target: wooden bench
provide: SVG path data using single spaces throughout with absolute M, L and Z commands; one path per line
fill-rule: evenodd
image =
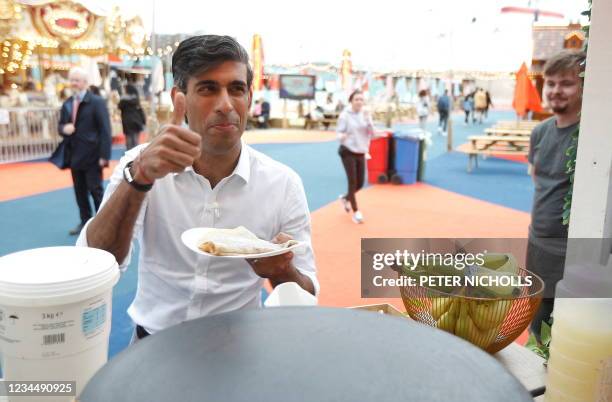
M 305 123 L 304 128 L 307 129 L 318 129 L 320 125 L 326 126 L 324 125 L 327 124 L 329 130 L 329 127 L 334 126 L 334 128 L 337 124 L 337 118 L 325 118 L 318 120 L 314 120 L 307 118 L 305 118 Z
M 507 128 L 493 127 L 485 129 L 485 133 L 488 135 L 507 136 L 530 136 L 532 131 L 531 129 L 511 128 Z
M 478 155 L 488 156 L 497 155 L 513 155 L 528 156 L 530 141 L 528 136 L 501 136 L 486 135 L 482 136 L 470 136 L 469 139 L 472 148 L 466 151 L 469 157 L 467 171 L 471 173 L 473 163 L 478 168 Z
M 541 123 L 541 121 L 529 120 L 522 120 L 520 121 L 497 121 L 495 125 L 494 124 L 495 127 L 514 128 L 532 128 L 536 126 Z

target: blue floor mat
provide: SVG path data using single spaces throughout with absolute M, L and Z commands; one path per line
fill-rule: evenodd
M 343 167 L 337 152 L 339 144 L 335 141 L 330 142 L 287 144 L 257 144 L 252 146 L 257 150 L 287 165 L 296 171 L 302 179 L 310 211 L 314 211 L 336 200 L 339 194 L 347 192 L 347 182 Z
M 463 195 L 526 212 L 530 212 L 532 203 L 534 189 L 531 177 L 527 173 L 527 164 L 489 157 L 485 160 L 479 160 L 479 168 L 475 168 L 470 174 L 466 170 L 468 155 L 457 152 L 444 154 L 426 164 L 426 183 L 438 187 Z

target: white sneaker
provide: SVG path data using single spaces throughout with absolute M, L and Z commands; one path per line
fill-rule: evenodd
M 354 213 L 352 217 L 353 222 L 358 223 L 356 224 L 361 224 L 364 222 L 362 213 L 359 211 L 358 211 Z
M 445 131 L 443 131 L 442 134 L 443 137 L 447 137 L 447 132 Z
M 350 203 L 343 195 L 340 195 L 339 198 L 340 202 L 341 201 L 343 208 L 346 213 L 350 213 L 351 212 L 351 208 Z

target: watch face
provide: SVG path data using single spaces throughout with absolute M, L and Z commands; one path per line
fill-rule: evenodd
M 124 175 L 126 180 L 130 183 L 134 182 L 132 181 L 134 180 L 130 170 L 132 163 L 129 163 L 124 169 Z

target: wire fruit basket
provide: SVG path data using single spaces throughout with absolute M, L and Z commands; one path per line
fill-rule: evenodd
M 423 286 L 404 286 L 400 288 L 402 299 L 408 313 L 412 319 L 448 332 L 460 337 L 488 352 L 494 354 L 512 343 L 526 328 L 533 318 L 540 304 L 545 286 L 541 278 L 535 274 L 527 270 L 519 268 L 516 276 L 524 277 L 531 276 L 531 285 L 518 288 L 519 292 L 505 298 L 489 297 L 477 297 L 469 294 L 466 289 L 434 288 Z

